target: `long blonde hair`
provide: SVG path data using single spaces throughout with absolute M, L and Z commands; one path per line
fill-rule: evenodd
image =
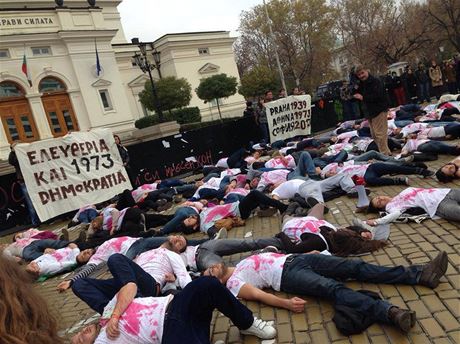
M 32 286 L 30 276 L 13 261 L 4 257 L 0 250 L 0 337 L 2 343 L 15 344 L 60 344 L 64 342 L 57 334 L 57 326 L 56 321 L 50 313 L 47 305 L 43 298 L 36 292 Z

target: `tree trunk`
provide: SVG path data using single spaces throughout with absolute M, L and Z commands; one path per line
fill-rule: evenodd
M 216 101 L 219 115 L 221 123 L 222 122 L 223 122 L 222 116 L 221 114 L 219 102 L 219 98 L 216 98 Z

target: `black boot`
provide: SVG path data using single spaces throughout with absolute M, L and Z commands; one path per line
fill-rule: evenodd
M 390 322 L 401 330 L 407 332 L 415 325 L 416 319 L 416 313 L 413 311 L 400 309 L 400 308 L 396 306 L 392 306 L 388 312 L 388 318 Z
M 448 266 L 448 259 L 446 251 L 442 251 L 429 263 L 424 266 L 422 272 L 420 279 L 418 284 L 434 289 L 439 285 L 440 278 L 445 274 Z

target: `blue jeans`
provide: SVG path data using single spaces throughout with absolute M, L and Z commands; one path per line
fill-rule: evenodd
M 460 149 L 459 149 L 455 146 L 449 145 L 443 142 L 437 141 L 430 141 L 420 145 L 417 149 L 419 152 L 428 153 L 440 154 L 459 155 L 460 153 Z
M 299 160 L 297 164 L 297 167 L 287 175 L 287 180 L 297 179 L 300 177 L 302 178 L 308 176 L 306 175 L 313 176 L 311 175 L 316 175 L 316 172 L 315 165 L 311 156 L 308 152 L 302 152 L 299 158 Z
M 309 295 L 333 300 L 335 303 L 345 305 L 366 314 L 372 314 L 381 322 L 388 322 L 388 311 L 391 306 L 387 301 L 377 300 L 348 288 L 337 280 L 352 279 L 369 283 L 406 284 L 415 285 L 421 277 L 422 266 L 415 266 L 405 267 L 401 266 L 393 267 L 386 267 L 369 264 L 359 259 L 347 259 L 317 254 L 303 254 L 295 257 L 291 263 L 284 266 L 281 282 L 281 291 L 293 294 Z
M 226 204 L 237 202 L 243 200 L 245 196 L 238 194 L 233 193 L 226 196 L 224 202 Z
M 99 213 L 96 209 L 90 208 L 92 209 L 87 209 L 80 213 L 78 217 L 78 221 L 82 223 L 91 223 L 91 221 L 99 215 Z
M 49 248 L 56 249 L 60 249 L 65 247 L 69 245 L 69 241 L 58 240 L 48 239 L 38 240 L 34 241 L 24 248 L 22 256 L 24 260 L 29 261 L 35 260 L 37 258 L 43 255 L 45 249 Z
M 389 163 L 372 163 L 367 169 L 364 175 L 364 179 L 367 184 L 371 186 L 399 185 L 394 178 L 382 178 L 383 175 L 392 174 L 404 174 L 402 175 L 419 174 L 422 169 L 416 167 L 406 166 L 401 166 L 397 164 Z
M 107 262 L 107 265 L 113 277 L 112 279 L 103 280 L 88 278 L 83 278 L 75 280 L 72 285 L 72 289 L 75 295 L 85 302 L 91 308 L 100 314 L 103 313 L 104 308 L 123 286 L 129 283 L 135 283 L 138 289 L 136 297 L 147 297 L 159 295 L 159 286 L 155 279 L 134 262 L 128 258 L 118 253 L 110 256 Z
M 25 183 L 20 183 L 21 190 L 24 197 L 24 201 L 25 201 L 28 212 L 33 226 L 38 226 L 42 223 L 41 222 L 36 212 L 29 195 Z
M 430 86 L 429 82 L 422 82 L 424 83 L 419 83 L 418 88 L 419 86 L 419 101 L 422 102 L 425 100 L 429 102 L 430 100 L 429 88 Z
M 365 161 L 366 162 L 372 159 L 384 161 L 394 161 L 394 158 L 386 155 L 374 150 L 371 150 L 353 158 L 353 160 L 357 162 L 361 162 Z
M 322 169 L 329 164 L 337 162 L 338 163 L 346 161 L 346 160 L 348 156 L 347 152 L 343 149 L 341 152 L 333 156 L 323 157 L 318 157 L 313 159 L 315 166 L 319 167 Z
M 178 179 L 171 178 L 171 179 L 164 180 L 159 183 L 158 185 L 158 189 L 160 189 L 168 187 L 172 187 L 181 186 L 185 184 L 184 182 Z
M 254 320 L 252 312 L 232 295 L 230 291 L 214 277 L 203 277 L 196 279 L 187 285 L 179 294 L 175 295 L 169 306 L 164 323 L 162 344 L 191 343 L 210 343 L 210 325 L 214 309 L 216 309 L 230 319 L 237 328 L 244 330 L 250 328 Z
M 167 235 L 171 233 L 179 231 L 184 220 L 190 216 L 194 215 L 198 216 L 198 214 L 193 208 L 189 207 L 181 207 L 176 210 L 176 211 L 174 215 L 174 218 L 167 223 L 160 231 L 161 235 Z
M 395 122 L 394 122 L 397 127 L 402 128 L 406 126 L 407 125 L 414 123 L 414 121 L 412 120 L 399 120 L 395 119 Z

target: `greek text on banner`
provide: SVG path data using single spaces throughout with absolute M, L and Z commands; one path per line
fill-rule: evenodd
M 290 96 L 273 101 L 265 104 L 271 142 L 283 139 L 288 139 L 298 135 L 307 135 L 311 133 L 311 95 L 300 95 L 298 96 Z
M 96 129 L 88 132 L 73 132 L 63 137 L 31 143 L 18 144 L 15 149 L 28 192 L 39 218 L 43 221 L 56 216 L 79 208 L 88 204 L 95 204 L 107 200 L 126 189 L 132 188 L 110 129 Z

